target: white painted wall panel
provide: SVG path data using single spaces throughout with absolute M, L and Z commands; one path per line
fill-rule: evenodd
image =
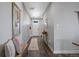
M 0 3 L 0 44 L 3 44 L 4 43 L 12 37 L 12 16 L 11 11 L 12 13 L 11 4 L 11 3 L 6 2 L 8 3 L 3 2 L 5 3 Z
M 79 11 L 79 3 L 77 2 L 72 3 L 64 2 L 57 2 L 55 3 L 56 2 L 52 3 L 48 10 L 47 10 L 48 24 L 49 38 L 50 42 L 51 40 L 50 44 L 52 44 L 52 45 L 48 45 L 52 47 L 51 49 L 52 51 L 53 49 L 52 50 L 54 44 L 54 46 L 54 52 L 57 53 L 79 53 L 79 47 L 74 46 L 72 43 L 73 42 L 75 42 L 79 44 L 79 32 L 78 34 L 79 30 L 79 25 L 77 13 L 74 11 Z M 53 42 L 53 37 L 54 39 L 54 43 Z

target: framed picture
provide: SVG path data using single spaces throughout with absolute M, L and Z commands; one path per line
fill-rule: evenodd
M 20 20 L 21 16 L 21 13 L 19 12 L 21 12 L 17 5 L 14 3 L 12 3 L 12 30 L 13 32 L 12 33 L 13 37 L 19 35 L 20 33 L 20 22 L 21 18 Z

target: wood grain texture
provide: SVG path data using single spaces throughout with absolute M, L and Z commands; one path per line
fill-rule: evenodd
M 50 49 L 45 43 L 46 42 L 42 42 L 44 41 L 40 38 L 42 37 L 32 37 L 31 41 L 32 40 L 35 38 L 37 39 L 38 46 L 39 50 L 34 50 L 30 49 L 32 50 L 25 49 L 24 53 L 23 53 L 22 57 L 79 57 L 79 54 L 56 54 L 52 53 Z M 30 42 L 30 44 L 31 44 L 31 43 Z M 34 44 L 33 43 L 33 45 L 34 45 Z M 35 44 L 35 46 L 36 46 L 36 45 Z
M 26 54 L 26 49 L 22 56 L 25 57 L 49 57 L 48 53 L 47 52 L 47 48 L 42 39 L 40 38 L 42 37 L 34 37 L 30 40 L 32 40 L 36 38 L 38 44 L 37 44 L 39 49 L 37 50 L 38 49 L 34 50 L 30 49 L 32 50 L 28 49 L 28 51 Z M 30 44 L 31 44 L 31 43 L 30 42 Z M 33 43 L 33 45 L 34 45 L 34 44 Z M 35 46 L 36 46 L 36 45 L 35 44 Z M 48 49 L 48 51 L 49 51 L 49 50 Z

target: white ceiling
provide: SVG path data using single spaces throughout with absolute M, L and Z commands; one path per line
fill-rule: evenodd
M 36 18 L 42 17 L 42 15 L 46 9 L 49 3 L 50 2 L 24 2 L 24 5 L 27 11 L 30 15 L 31 17 Z

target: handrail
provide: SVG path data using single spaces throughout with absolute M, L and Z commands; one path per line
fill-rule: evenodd
M 73 45 L 79 46 L 79 44 L 72 42 Z

